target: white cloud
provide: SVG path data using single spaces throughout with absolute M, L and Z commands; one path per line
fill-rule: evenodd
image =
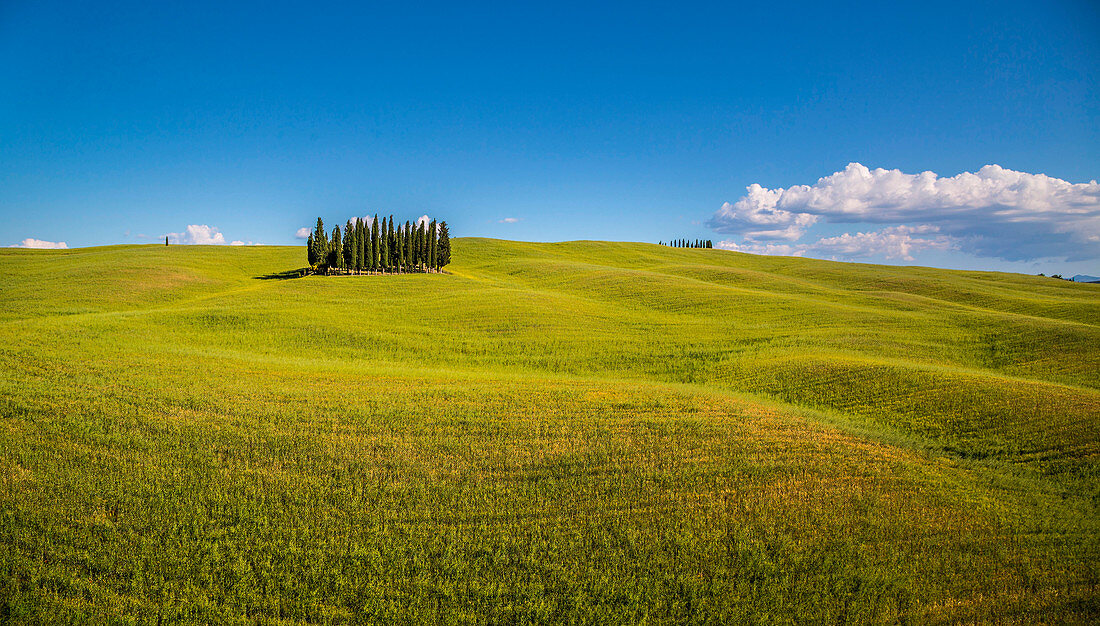
M 520 221 L 520 218 L 512 217 L 507 217 L 500 220 L 499 219 L 499 223 L 503 223 L 510 224 L 516 223 Z
M 722 233 L 741 233 L 747 240 L 770 239 L 796 240 L 801 237 L 805 230 L 816 222 L 817 216 L 806 213 L 796 213 L 778 208 L 778 203 L 782 196 L 783 189 L 771 190 L 754 183 L 746 188 L 747 194 L 732 205 L 726 201 L 707 224 L 712 228 Z
M 838 223 L 920 224 L 938 229 L 937 246 L 947 237 L 966 252 L 1010 260 L 1062 257 L 1073 261 L 1100 257 L 1100 183 L 1075 183 L 1044 175 L 1015 171 L 989 164 L 974 173 L 965 172 L 952 177 L 939 177 L 934 173 L 906 174 L 898 170 L 870 169 L 856 162 L 843 169 L 812 184 L 770 190 L 754 183 L 736 203 L 724 203 L 707 224 L 720 233 L 740 234 L 747 243 L 774 240 L 797 241 L 819 220 Z M 847 249 L 860 241 L 873 248 L 872 242 L 893 236 L 892 243 L 878 248 L 907 259 L 917 248 L 904 243 L 909 233 L 881 231 L 823 239 L 821 245 Z
M 881 256 L 889 259 L 916 260 L 912 254 L 926 250 L 950 250 L 958 247 L 958 243 L 950 238 L 942 235 L 935 235 L 931 237 L 913 237 L 912 234 L 925 234 L 934 233 L 937 229 L 931 226 L 908 227 L 903 225 L 870 232 L 859 232 L 854 235 L 847 233 L 839 236 L 823 238 L 807 247 L 811 252 L 821 255 L 829 254 L 846 258 L 857 258 L 875 256 Z
M 755 254 L 785 256 L 802 256 L 806 251 L 802 248 L 786 244 L 782 244 L 751 242 L 740 243 L 732 241 L 720 241 L 714 244 L 716 248 L 740 252 Z
M 212 245 L 224 245 L 226 242 L 223 234 L 219 232 L 218 228 L 205 225 L 188 225 L 185 232 L 179 233 L 170 233 L 166 234 L 170 243 L 177 244 Z
M 425 214 L 420 217 L 416 220 L 416 226 L 423 224 L 426 226 L 430 224 L 430 220 L 429 216 Z
M 299 239 L 307 239 L 310 235 L 312 233 L 312 229 L 306 227 L 302 227 L 297 230 L 294 236 Z
M 769 243 L 721 241 L 715 245 L 719 248 L 756 254 L 792 256 L 811 255 L 845 259 L 864 258 L 874 256 L 911 261 L 915 260 L 913 254 L 926 250 L 950 250 L 958 248 L 958 241 L 937 233 L 936 226 L 925 225 L 913 227 L 903 225 L 869 232 L 845 233 L 839 236 L 820 238 L 813 243 L 797 244 L 777 244 Z M 916 237 L 912 235 L 926 235 Z
M 9 247 L 23 248 L 46 249 L 68 249 L 66 242 L 55 242 L 42 240 L 31 238 L 27 238 L 18 244 L 14 244 Z

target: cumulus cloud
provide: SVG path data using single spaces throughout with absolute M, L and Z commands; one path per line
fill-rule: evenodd
M 816 222 L 818 216 L 807 213 L 798 213 L 782 209 L 778 206 L 784 190 L 780 189 L 767 189 L 754 182 L 746 189 L 747 194 L 735 203 L 724 203 L 707 224 L 720 233 L 739 233 L 747 240 L 798 240 L 807 228 Z
M 819 254 L 827 254 L 849 258 L 880 256 L 891 259 L 915 260 L 913 254 L 926 250 L 953 250 L 959 245 L 956 240 L 936 233 L 938 228 L 928 225 L 913 227 L 903 225 L 870 232 L 845 233 L 839 236 L 822 238 L 809 246 L 810 251 Z M 916 237 L 912 235 L 925 235 Z
M 937 227 L 928 225 L 913 227 L 903 225 L 869 232 L 845 233 L 839 236 L 820 238 L 811 243 L 795 244 L 778 244 L 772 243 L 720 241 L 715 246 L 719 248 L 757 254 L 796 256 L 810 255 L 849 259 L 879 256 L 889 259 L 915 260 L 913 254 L 926 250 L 953 250 L 959 246 L 956 240 L 937 233 Z
M 226 244 L 225 238 L 218 228 L 205 225 L 188 225 L 185 231 L 181 233 L 169 233 L 165 235 L 168 239 L 170 243 L 177 244 L 212 245 L 222 245 Z
M 313 230 L 307 227 L 303 227 L 296 230 L 295 237 L 298 239 L 307 239 L 310 235 Z
M 818 221 L 838 223 L 877 223 L 918 228 L 935 228 L 936 238 L 912 238 L 916 231 L 880 231 L 823 239 L 821 246 L 843 250 L 858 246 L 888 250 L 898 258 L 908 258 L 928 240 L 938 246 L 953 245 L 974 254 L 1011 260 L 1063 257 L 1071 261 L 1100 257 L 1100 183 L 1080 183 L 988 165 L 975 172 L 965 172 L 952 177 L 941 177 L 934 173 L 906 174 L 899 170 L 871 169 L 853 162 L 843 170 L 819 179 L 815 184 L 769 189 L 753 183 L 739 201 L 723 204 L 707 224 L 720 233 L 739 234 L 743 238 L 742 247 L 764 241 L 798 241 Z
M 14 244 L 9 247 L 43 249 L 68 249 L 66 242 L 55 242 L 30 238 L 26 238 L 18 244 Z
M 499 223 L 503 223 L 508 224 L 516 223 L 520 221 L 520 218 L 512 217 L 507 217 L 500 220 L 499 219 Z
M 716 248 L 748 253 L 766 255 L 793 256 L 803 256 L 806 251 L 804 247 L 794 246 L 787 244 L 764 243 L 751 241 L 738 243 L 734 241 L 729 240 L 727 241 L 720 241 L 715 244 Z
M 416 220 L 416 226 L 420 226 L 422 224 L 426 226 L 430 225 L 430 220 L 429 216 L 425 214 L 420 217 Z

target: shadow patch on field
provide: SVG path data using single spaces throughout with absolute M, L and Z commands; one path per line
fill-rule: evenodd
M 253 279 L 262 280 L 284 280 L 300 278 L 306 275 L 306 269 L 302 269 L 286 270 L 286 271 L 267 274 L 253 277 Z

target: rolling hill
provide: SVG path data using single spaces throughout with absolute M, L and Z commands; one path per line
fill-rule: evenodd
M 306 256 L 300 247 L 122 246 L 50 251 L 0 250 L 0 619 L 33 623 L 63 621 L 271 623 L 339 623 L 356 621 L 631 622 L 800 622 L 1096 621 L 1100 607 L 1100 286 L 1009 274 L 855 264 L 610 242 L 528 243 L 462 237 L 447 275 L 292 277 Z

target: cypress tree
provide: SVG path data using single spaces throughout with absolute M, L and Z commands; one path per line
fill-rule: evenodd
M 372 230 L 371 239 L 372 246 L 371 255 L 371 270 L 376 272 L 380 265 L 381 255 L 379 232 L 378 233 L 380 223 L 377 214 L 375 214 L 371 230 Z
M 308 265 L 312 268 L 316 264 L 315 251 L 315 247 L 313 243 L 313 236 L 311 232 L 307 238 L 307 259 Z
M 328 240 L 321 217 L 318 217 L 312 239 L 314 250 L 314 254 L 315 264 L 318 269 L 323 269 L 327 264 Z
M 383 273 L 387 270 L 389 263 L 389 251 L 388 230 L 388 226 L 386 218 L 382 218 L 379 235 L 379 240 L 381 248 L 380 255 L 380 268 Z
M 397 252 L 397 267 L 399 272 L 403 272 L 405 268 L 405 240 L 403 234 L 403 229 L 401 225 L 398 225 L 396 232 L 395 239 L 397 244 L 396 248 Z
M 357 234 L 353 220 L 348 220 L 345 225 L 344 230 L 343 253 L 343 266 L 349 273 L 353 271 L 355 266 L 355 255 L 357 248 L 356 238 Z
M 387 249 L 389 260 L 387 267 L 392 272 L 397 263 L 397 252 L 395 243 L 394 222 L 392 214 L 389 218 L 387 225 L 387 229 L 384 231 L 387 237 Z
M 333 228 L 328 258 L 328 264 L 330 268 L 338 269 L 342 267 L 343 263 L 343 248 L 340 228 L 338 225 Z
M 438 265 L 441 268 L 449 264 L 451 259 L 451 250 L 449 232 L 446 221 L 441 221 L 439 227 L 438 258 Z
M 407 220 L 404 227 L 405 233 L 405 260 L 407 268 L 411 271 L 413 255 L 412 251 L 413 249 L 413 235 L 411 222 Z
M 394 231 L 393 216 L 391 215 L 385 221 L 385 227 L 382 232 L 382 236 L 386 239 L 386 249 L 388 257 L 388 261 L 386 265 L 386 271 L 392 272 L 397 262 L 397 254 Z
M 402 245 L 402 240 L 400 236 L 400 225 L 395 223 L 392 216 L 391 217 L 390 227 L 393 234 L 393 241 L 394 247 L 392 255 L 393 259 L 393 263 L 396 271 L 400 271 L 402 263 L 403 249 Z
M 360 220 L 361 226 L 361 239 L 360 246 L 361 264 L 360 269 L 365 271 L 369 268 L 370 260 L 370 252 L 371 248 L 370 244 L 371 234 L 369 227 L 369 221 L 365 218 Z
M 368 233 L 366 229 L 366 223 L 364 219 L 356 218 L 356 223 L 357 243 L 355 252 L 356 260 L 355 264 L 357 273 L 361 273 L 364 267 L 365 257 L 365 252 L 367 244 L 366 237 Z
M 373 256 L 372 231 L 369 220 L 365 219 L 362 220 L 363 224 L 363 271 L 369 271 L 373 260 Z
M 383 216 L 379 235 L 379 239 L 381 247 L 380 258 L 380 269 L 384 272 L 389 268 L 389 252 L 388 229 L 386 218 Z
M 352 226 L 352 242 L 349 248 L 349 242 L 345 239 L 345 249 L 349 250 L 346 254 L 351 260 L 348 266 L 349 272 L 357 272 L 361 243 L 361 230 L 358 218 L 352 218 L 351 222 Z
M 423 261 L 424 257 L 423 253 L 424 231 L 424 226 L 423 222 L 417 221 L 415 240 L 414 244 L 416 264 L 418 269 L 423 269 Z
M 425 272 L 430 271 L 431 251 L 430 222 L 423 222 L 422 258 L 422 262 Z
M 429 233 L 428 233 L 430 245 L 429 254 L 429 265 L 431 269 L 437 269 L 437 257 L 438 247 L 436 228 L 436 222 L 433 218 L 429 226 Z

